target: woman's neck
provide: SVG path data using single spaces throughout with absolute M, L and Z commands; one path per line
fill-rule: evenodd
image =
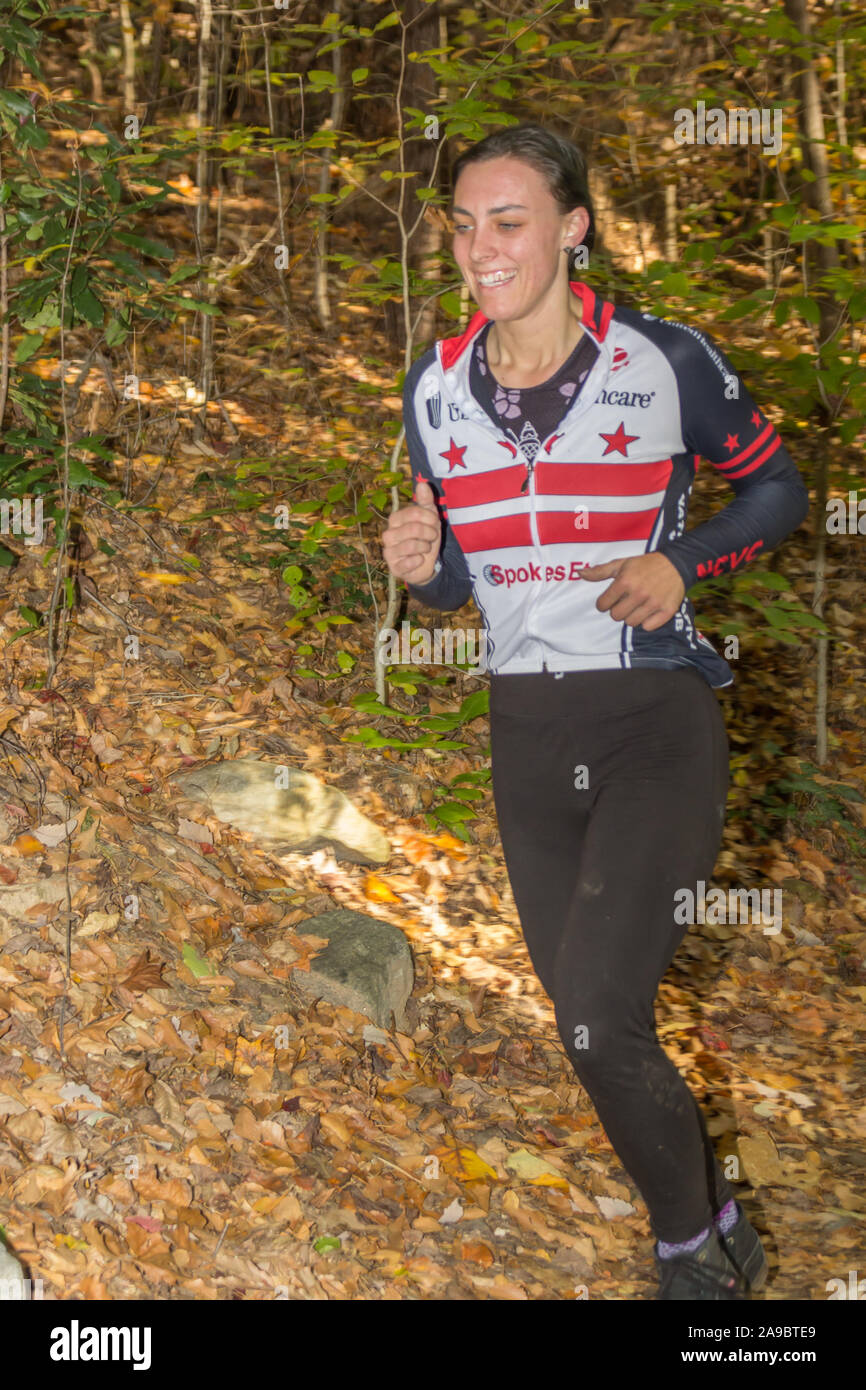
M 497 380 L 504 386 L 520 387 L 540 383 L 552 376 L 573 352 L 583 333 L 581 324 L 582 306 L 574 296 L 569 296 L 575 301 L 567 306 L 566 316 L 559 325 L 521 331 L 519 325 L 493 321 L 486 340 L 487 361 Z

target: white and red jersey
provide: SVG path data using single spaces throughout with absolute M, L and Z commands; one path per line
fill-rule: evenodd
M 427 478 L 436 493 L 444 528 L 439 571 L 427 585 L 407 587 L 421 603 L 444 610 L 460 608 L 473 595 L 487 630 L 487 668 L 496 674 L 696 665 L 714 688 L 732 683 L 731 668 L 696 629 L 690 600 L 661 628 L 651 633 L 615 620 L 595 604 L 612 580 L 589 582 L 579 578 L 581 568 L 659 549 L 672 562 L 688 588 L 700 578 L 732 571 L 778 544 L 807 515 L 809 498 L 799 473 L 772 425 L 758 409 L 728 359 L 707 335 L 689 326 L 612 305 L 579 281 L 569 287 L 582 301 L 582 326 L 599 350 L 593 367 L 557 428 L 530 459 L 494 422 L 469 391 L 469 365 L 473 340 L 489 320 L 477 311 L 462 335 L 438 341 L 412 365 L 403 388 L 404 421 L 413 476 Z M 688 502 L 700 458 L 706 458 L 730 483 L 736 498 L 712 519 L 685 532 Z

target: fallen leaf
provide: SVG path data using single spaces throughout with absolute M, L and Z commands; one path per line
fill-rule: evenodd
M 99 911 L 94 911 L 86 916 L 83 922 L 75 931 L 76 939 L 94 936 L 102 932 L 112 931 L 118 926 L 120 919 L 120 913 L 107 913 Z
M 123 987 L 135 992 L 142 992 L 152 988 L 163 988 L 162 972 L 165 967 L 165 963 L 157 960 L 151 961 L 148 949 L 134 960 L 126 978 L 120 982 Z
M 400 898 L 395 894 L 384 880 L 373 874 L 368 874 L 365 879 L 364 886 L 364 893 L 366 898 L 371 901 L 382 902 L 399 902 Z
M 182 954 L 184 965 L 198 978 L 206 976 L 212 976 L 214 972 L 208 962 L 200 956 L 190 944 L 186 943 L 183 947 Z
M 38 854 L 44 854 L 46 846 L 42 841 L 29 832 L 24 832 L 13 841 L 13 847 L 17 853 L 24 857 L 28 857 Z

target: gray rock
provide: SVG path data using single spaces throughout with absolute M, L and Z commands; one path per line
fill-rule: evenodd
M 347 797 L 336 788 L 325 785 L 312 775 L 281 764 L 250 759 L 237 759 L 211 763 L 199 769 L 173 775 L 170 780 L 192 801 L 204 802 L 219 820 L 272 842 L 279 842 L 292 851 L 311 852 L 322 847 L 332 847 L 336 857 L 360 864 L 385 864 L 391 856 L 391 845 L 381 830 L 354 807 Z
M 10 885 L 0 885 L 0 919 L 7 919 L 11 923 L 24 923 L 33 930 L 57 915 L 57 909 L 61 904 L 64 909 L 68 902 L 66 876 L 60 873 L 48 877 L 36 879 L 28 883 L 17 883 Z M 45 915 L 41 920 L 28 911 L 38 903 L 47 905 Z M 78 880 L 70 875 L 70 893 L 74 897 L 79 885 Z
M 393 1010 L 396 1027 L 402 1031 L 406 1028 L 405 1007 L 414 985 L 414 966 L 409 944 L 403 933 L 391 924 L 348 909 L 338 909 L 301 921 L 292 929 L 297 933 L 328 938 L 328 945 L 310 963 L 310 971 L 293 970 L 291 980 L 307 997 L 319 997 L 335 1004 L 348 1007 L 372 1020 L 377 1026 L 387 1030 L 392 1027 L 391 1014 Z
M 20 1263 L 0 1239 L 0 1301 L 27 1301 L 31 1296 L 29 1285 L 30 1281 L 25 1279 L 23 1269 Z

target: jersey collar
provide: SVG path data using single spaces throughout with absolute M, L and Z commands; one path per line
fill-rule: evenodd
M 578 281 L 570 281 L 569 287 L 582 303 L 582 325 L 598 344 L 604 343 L 615 307 L 612 302 L 602 300 L 588 285 Z M 444 371 L 452 371 L 480 332 L 489 321 L 486 315 L 479 309 L 471 318 L 464 332 L 460 335 L 438 340 L 436 346 L 440 364 Z

